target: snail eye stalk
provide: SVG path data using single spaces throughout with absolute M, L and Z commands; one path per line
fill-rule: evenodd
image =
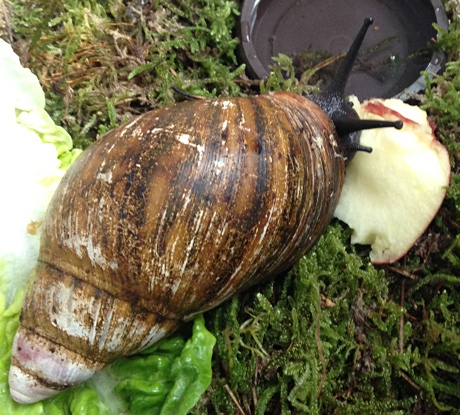
M 335 125 L 337 133 L 340 137 L 346 137 L 350 136 L 353 137 L 353 134 L 363 130 L 382 128 L 395 128 L 399 130 L 403 128 L 403 121 L 364 120 L 358 119 L 343 117 L 345 118 L 337 118 L 333 121 Z M 358 140 L 350 139 L 347 144 L 347 151 L 351 153 L 358 151 L 368 152 L 368 153 L 372 152 L 372 148 L 360 145 Z
M 369 17 L 365 19 L 365 20 L 346 55 L 336 76 L 334 81 L 324 93 L 327 94 L 335 95 L 343 99 L 346 85 L 363 42 L 368 29 L 373 23 L 373 19 Z
M 353 109 L 345 99 L 344 94 L 346 85 L 359 51 L 368 29 L 373 22 L 373 18 L 366 18 L 362 26 L 345 57 L 334 81 L 327 89 L 319 94 L 308 96 L 312 101 L 319 105 L 330 118 L 334 124 L 338 135 L 341 139 L 339 144 L 346 159 L 350 160 L 356 151 L 362 151 L 369 152 L 373 151 L 369 147 L 361 146 L 359 142 L 360 131 L 368 129 L 383 128 L 391 127 L 401 129 L 403 125 L 401 121 L 394 122 L 374 120 L 361 120 Z

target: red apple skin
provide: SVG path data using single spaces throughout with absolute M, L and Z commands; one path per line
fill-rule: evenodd
M 373 101 L 369 101 L 365 102 L 362 106 L 363 109 L 368 112 L 379 116 L 385 119 L 393 119 L 400 120 L 407 126 L 411 125 L 416 126 L 417 124 L 416 122 L 404 116 L 398 112 L 386 106 L 380 101 L 375 100 Z

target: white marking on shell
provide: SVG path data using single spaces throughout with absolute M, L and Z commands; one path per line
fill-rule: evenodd
M 191 200 L 190 195 L 190 191 L 189 194 L 185 195 L 185 201 L 183 206 L 183 210 L 185 211 L 187 207 Z
M 221 235 L 221 236 L 225 234 L 227 230 L 228 226 L 228 222 L 225 222 L 222 228 L 218 230 L 219 235 Z
M 215 161 L 215 170 L 216 174 L 220 174 L 222 172 L 222 168 L 225 166 L 225 162 L 221 159 Z
M 86 237 L 82 235 L 76 236 L 69 236 L 65 234 L 65 229 L 78 229 L 78 215 L 75 215 L 75 218 L 72 214 L 68 215 L 67 226 L 62 228 L 63 230 L 61 237 L 62 244 L 70 249 L 74 250 L 79 258 L 83 258 L 83 248 L 85 249 L 88 257 L 93 265 L 98 265 L 102 268 L 106 268 L 108 267 L 115 271 L 118 267 L 117 261 L 112 260 L 107 260 L 102 253 L 101 246 L 94 243 L 90 232 L 88 232 L 89 236 Z M 101 204 L 99 204 L 99 205 L 101 209 Z
M 323 138 L 320 133 L 319 135 L 313 136 L 313 140 L 317 146 L 321 149 L 322 149 L 324 145 Z
M 176 294 L 177 290 L 179 287 L 181 283 L 181 279 L 179 278 L 175 278 L 174 281 L 169 287 L 171 290 L 172 295 Z M 185 265 L 182 269 L 181 271 L 181 275 L 183 274 L 185 267 Z M 187 260 L 184 263 L 184 265 L 186 264 Z
M 124 339 L 126 338 L 127 332 L 129 332 L 128 325 L 130 322 L 121 318 L 119 318 L 115 327 L 112 327 L 110 331 L 111 331 L 110 336 L 106 336 L 103 343 L 105 350 L 112 352 L 119 350 L 122 344 Z M 130 327 L 131 330 L 135 327 Z M 102 344 L 102 337 L 101 342 Z
M 153 272 L 149 272 L 150 275 L 149 284 L 149 289 L 148 287 L 149 292 L 154 292 L 156 284 L 158 283 L 158 278 L 160 278 L 160 284 L 161 282 L 161 276 L 157 276 L 157 273 Z M 160 248 L 159 244 L 160 242 L 160 238 L 156 238 L 156 243 L 153 247 L 153 251 L 152 254 L 161 262 Z M 159 225 L 158 231 L 159 233 L 163 232 L 167 214 L 166 209 L 162 214 Z M 148 272 L 148 268 L 150 268 L 150 264 L 145 264 L 146 268 L 145 272 Z M 165 271 L 166 264 L 162 264 L 162 271 Z
M 93 238 L 91 237 L 86 238 L 80 237 L 80 245 L 86 246 L 87 254 L 91 262 L 98 265 L 103 268 L 105 268 L 108 266 L 112 269 L 118 269 L 118 264 L 114 261 L 109 261 L 104 257 L 102 253 L 101 246 L 93 243 Z
M 235 105 L 234 103 L 229 100 L 223 100 L 225 101 L 221 101 L 221 105 L 223 110 L 225 110 L 229 108 L 233 108 Z M 215 101 L 218 102 L 220 101 Z
M 201 151 L 200 148 L 204 148 L 205 147 L 195 143 L 194 143 L 191 141 L 192 137 L 190 134 L 186 133 L 180 133 L 176 138 L 176 140 L 185 145 L 188 145 L 192 147 L 196 148 L 200 151 Z M 168 130 L 172 133 L 174 133 L 174 131 L 172 130 Z
M 137 118 L 133 118 L 135 119 L 128 124 L 126 125 L 125 126 L 120 134 L 120 137 L 123 137 L 131 126 L 135 124 L 138 120 Z
M 199 158 L 198 163 L 200 163 L 203 157 L 205 149 L 205 145 L 196 144 L 191 141 L 192 137 L 190 134 L 186 133 L 180 133 L 178 136 L 177 133 L 170 127 L 166 130 L 176 135 L 175 139 L 182 144 L 187 145 L 189 146 L 197 149 L 199 153 Z
M 235 270 L 230 278 L 230 281 L 239 273 L 242 267 L 241 263 Z
M 152 327 L 149 334 L 146 337 L 137 351 L 140 351 L 154 344 L 159 340 L 165 336 L 166 332 L 164 329 L 156 325 L 156 326 Z
M 101 196 L 99 200 L 99 212 L 102 213 L 106 207 L 106 200 L 104 196 Z
M 72 287 L 68 287 L 62 284 L 57 284 L 49 289 L 44 300 L 49 304 L 56 302 L 58 306 L 49 308 L 50 319 L 53 325 L 66 333 L 70 336 L 86 339 L 91 338 L 91 331 L 96 329 L 94 327 L 90 327 L 78 320 L 79 315 L 74 315 L 73 311 L 78 308 L 87 309 L 87 298 L 74 298 Z M 93 320 L 93 325 L 96 325 L 96 320 Z
M 195 227 L 193 231 L 193 236 L 190 241 L 187 247 L 186 252 L 185 259 L 181 267 L 180 276 L 182 277 L 185 271 L 189 258 L 192 249 L 194 245 L 196 236 L 200 232 L 201 223 L 205 213 L 205 210 L 200 210 L 198 217 L 194 220 Z M 174 294 L 175 293 L 180 283 L 180 278 L 176 278 L 171 288 Z
M 241 117 L 241 121 L 240 119 L 239 125 L 242 126 L 245 124 L 245 117 L 243 111 L 240 115 Z
M 161 274 L 165 279 L 166 277 L 165 284 L 165 285 L 169 286 L 169 283 L 166 282 L 170 275 L 170 271 L 169 268 L 165 262 L 162 262 L 161 265 Z
M 89 315 L 90 313 L 94 322 L 92 326 L 89 334 L 88 337 L 90 344 L 94 344 L 95 342 L 97 331 L 97 326 L 96 322 L 98 321 L 101 308 L 101 303 L 93 297 L 94 298 L 90 298 L 88 308 Z
M 82 260 L 83 253 L 79 244 L 74 244 L 72 238 L 69 234 L 76 228 L 78 228 L 78 215 L 73 216 L 73 212 L 70 212 L 65 222 L 61 228 L 61 233 L 57 237 L 61 240 L 63 245 L 69 248 L 74 251 L 77 256 Z M 67 192 L 67 187 L 65 187 L 63 193 L 66 194 Z
M 69 336 L 78 338 L 99 349 L 112 353 L 120 353 L 127 343 L 140 341 L 144 342 L 145 336 L 150 336 L 153 329 L 148 326 L 143 316 L 137 317 L 135 314 L 128 318 L 118 318 L 114 323 L 113 321 L 120 308 L 124 309 L 123 302 L 116 300 L 111 307 L 104 306 L 108 300 L 107 295 L 97 298 L 91 298 L 88 305 L 88 299 L 78 295 L 73 288 L 62 284 L 55 284 L 45 295 L 45 301 L 49 306 L 49 317 L 53 325 Z M 92 318 L 88 319 L 89 314 Z M 160 330 L 157 326 L 156 331 Z
M 165 224 L 167 213 L 167 211 L 165 210 L 162 215 L 160 219 L 159 229 L 159 233 L 161 233 L 163 230 Z M 159 250 L 159 244 L 160 238 L 156 238 L 155 252 L 155 256 L 160 257 Z
M 216 211 L 213 211 L 208 227 L 209 229 L 213 229 L 214 227 L 214 222 L 216 218 L 218 215 Z M 202 242 L 204 243 L 208 240 L 214 237 L 213 234 L 213 232 L 207 232 L 205 236 L 206 236 L 206 240 Z M 217 239 L 213 241 L 215 245 L 218 243 Z
M 332 146 L 334 153 L 334 157 L 336 158 L 340 158 L 345 159 L 345 157 L 339 151 L 338 153 L 339 147 L 338 143 L 333 134 L 330 134 L 329 136 L 329 140 Z
M 113 149 L 115 147 L 116 143 L 112 143 L 112 145 L 107 149 L 107 153 L 110 154 L 110 153 Z
M 177 138 L 179 142 L 184 143 L 182 144 L 188 145 L 195 146 L 194 144 L 190 142 L 190 140 L 191 136 L 188 134 L 184 134 L 186 133 L 182 134 Z
M 103 320 L 104 322 L 104 326 L 100 335 L 98 346 L 99 350 L 103 349 L 106 343 L 113 316 L 113 308 L 109 308 L 106 313 Z
M 138 140 L 145 138 L 145 134 L 144 129 L 142 125 L 139 125 L 133 130 L 131 135 L 134 137 L 138 136 Z
M 262 242 L 265 237 L 267 230 L 270 224 L 270 219 L 271 219 L 273 214 L 275 211 L 276 209 L 274 204 L 270 209 L 269 212 L 267 221 L 264 227 L 259 240 L 259 244 Z
M 106 173 L 101 173 L 101 172 L 97 174 L 96 178 L 104 181 L 109 184 L 113 183 L 112 182 L 112 178 L 113 172 L 111 171 Z

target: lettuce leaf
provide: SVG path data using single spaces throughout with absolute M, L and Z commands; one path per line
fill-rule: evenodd
M 19 405 L 10 398 L 8 387 L 8 374 L 10 363 L 12 342 L 19 323 L 19 316 L 27 282 L 38 256 L 40 229 L 50 199 L 65 172 L 82 151 L 73 148 L 71 137 L 62 127 L 56 126 L 45 110 L 45 97 L 37 78 L 27 69 L 23 68 L 10 46 L 0 38 L 0 128 L 0 187 L 2 199 L 0 219 L 0 322 L 0 406 L 2 415 L 98 415 L 139 414 L 184 415 L 192 408 L 211 382 L 211 359 L 215 338 L 206 330 L 203 317 L 198 317 L 193 324 L 193 335 L 186 341 L 182 336 L 174 336 L 155 345 L 137 356 L 121 359 L 86 383 L 66 390 L 54 397 L 31 405 Z
M 82 151 L 72 148 L 72 139 L 62 127 L 56 126 L 45 110 L 45 98 L 37 78 L 27 69 L 23 68 L 10 45 L 0 39 L 0 89 L 2 93 L 0 100 L 0 178 L 2 202 L 0 220 L 0 228 L 2 232 L 0 239 L 0 259 L 2 263 L 2 272 L 0 276 L 0 283 L 8 304 L 12 301 L 16 288 L 25 284 L 33 268 L 38 254 L 40 226 L 50 199 L 65 171 Z
M 212 349 L 215 343 L 215 338 L 205 327 L 203 316 L 198 316 L 194 322 L 192 337 L 184 344 L 184 340 L 178 336 L 166 340 L 148 349 L 146 357 L 136 357 L 115 362 L 111 369 L 116 376 L 125 378 L 116 385 L 115 390 L 127 405 L 131 413 L 141 415 L 168 415 L 185 414 L 192 408 L 209 385 L 212 377 L 211 367 Z

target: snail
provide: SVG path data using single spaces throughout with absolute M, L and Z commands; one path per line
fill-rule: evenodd
M 345 84 L 367 30 L 372 22 L 370 18 L 365 20 L 344 61 L 335 82 L 324 92 L 307 98 L 293 93 L 279 92 L 250 97 L 189 100 L 140 115 L 107 134 L 84 151 L 63 178 L 50 203 L 43 226 L 39 256 L 22 308 L 19 327 L 14 339 L 9 380 L 10 394 L 19 403 L 32 403 L 53 395 L 66 388 L 84 381 L 119 357 L 136 353 L 171 333 L 183 322 L 218 305 L 236 293 L 288 269 L 313 246 L 331 220 L 343 185 L 346 163 L 356 151 L 372 151 L 359 145 L 359 131 L 367 128 L 402 127 L 400 123 L 360 120 L 343 98 Z

